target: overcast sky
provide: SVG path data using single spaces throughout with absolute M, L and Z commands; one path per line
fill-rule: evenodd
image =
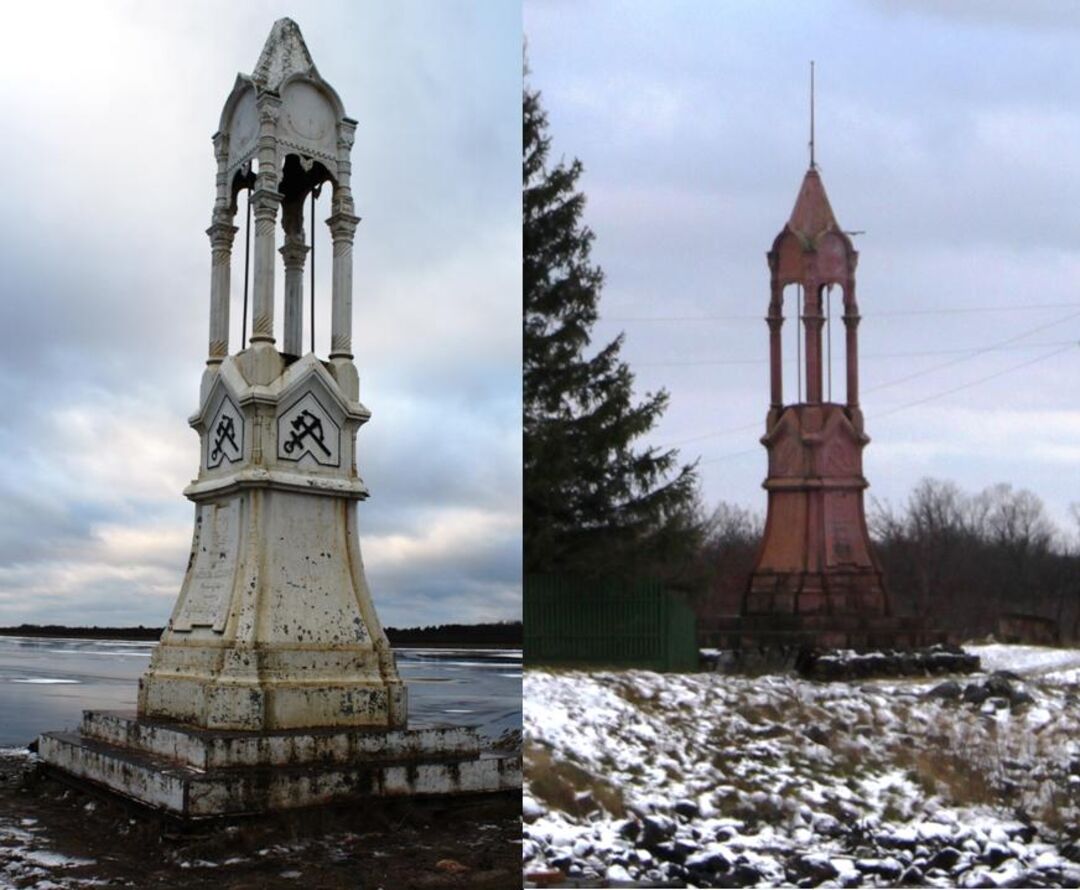
M 872 441 L 864 456 L 871 494 L 899 505 L 922 476 L 952 479 L 971 492 L 1002 481 L 1036 492 L 1062 528 L 1071 529 L 1067 505 L 1080 499 L 1080 98 L 1080 5 L 1063 2 L 886 2 L 567 2 L 527 0 L 524 15 L 532 86 L 541 90 L 550 119 L 554 156 L 579 157 L 585 164 L 586 220 L 596 233 L 593 255 L 607 275 L 596 341 L 626 332 L 624 352 L 642 392 L 666 387 L 672 405 L 649 442 L 680 445 L 684 459 L 698 458 L 707 503 L 727 500 L 764 510 L 765 451 L 758 443 L 768 402 L 767 355 L 768 250 L 791 211 L 808 159 L 808 66 L 817 61 L 817 162 L 840 226 L 857 231 L 862 403 Z M 834 332 L 834 400 L 843 401 L 842 324 Z M 794 359 L 794 324 L 784 325 L 785 358 Z
M 514 618 L 520 616 L 520 130 L 521 11 L 513 2 L 437 2 L 23 3 L 5 10 L 6 48 L 0 59 L 4 215 L 0 219 L 0 387 L 5 407 L 0 427 L 0 623 L 163 624 L 178 593 L 191 537 L 194 508 L 180 493 L 198 470 L 198 439 L 185 420 L 195 410 L 207 346 L 210 252 L 206 234 L 214 196 L 213 132 L 238 71 L 251 72 L 275 18 L 294 16 L 318 67 L 359 123 L 353 155 L 353 189 L 361 222 L 355 250 L 354 343 L 363 400 L 374 416 L 359 434 L 359 469 L 373 494 L 360 508 L 361 543 L 378 610 L 388 626 Z M 330 250 L 322 231 L 317 247 L 317 353 L 326 356 L 329 324 Z M 242 228 L 234 252 L 234 269 L 242 267 Z M 325 193 L 318 218 L 330 215 Z

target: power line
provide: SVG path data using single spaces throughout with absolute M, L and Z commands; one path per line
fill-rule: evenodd
M 912 309 L 860 312 L 864 319 L 926 315 L 953 315 L 1045 310 L 1080 307 L 1080 302 L 1062 302 L 1064 303 L 1016 304 L 989 306 L 917 308 Z M 757 314 L 705 314 L 699 315 L 664 316 L 611 316 L 601 315 L 600 321 L 624 323 L 726 321 L 762 321 L 764 316 Z
M 997 378 L 1047 360 L 1079 346 L 1080 341 L 1075 341 L 1062 347 L 1040 356 L 969 382 L 898 406 L 878 414 L 872 415 L 872 420 L 879 420 L 902 411 L 951 394 L 965 390 Z
M 983 354 L 1007 347 L 1029 336 L 1060 325 L 1080 316 L 1080 312 L 1076 312 L 1021 332 L 1005 339 L 974 350 L 965 355 L 868 388 L 864 392 L 868 393 L 878 391 L 930 374 L 955 366 Z M 708 433 L 669 443 L 663 447 L 675 447 L 693 442 L 735 433 L 759 426 L 755 423 Z M 1074 341 L 1068 341 L 1064 348 L 1071 348 Z
M 954 359 L 868 388 L 864 392 L 874 392 L 900 384 L 925 375 L 951 367 L 1001 347 L 1007 346 L 1034 334 L 1055 327 L 1080 316 L 1080 312 L 1077 312 L 1027 330 L 1001 341 L 992 344 L 969 355 Z
M 883 353 L 866 353 L 859 356 L 860 361 L 885 359 L 927 357 L 950 355 L 966 355 L 974 353 L 1023 350 L 1054 347 L 1072 344 L 1075 341 L 1052 341 L 1039 343 L 1003 346 L 975 347 Z M 744 359 L 708 359 L 679 361 L 633 362 L 634 368 L 649 367 L 683 367 L 716 366 L 759 365 L 768 364 L 770 360 L 766 358 Z M 796 360 L 790 356 L 784 360 L 785 366 Z
M 914 407 L 969 389 L 987 382 L 1048 360 L 1080 346 L 1080 341 L 1073 341 L 1048 353 L 954 387 L 902 404 L 880 413 L 872 415 L 867 419 L 875 422 Z M 755 448 L 698 460 L 698 464 L 709 464 L 761 452 Z

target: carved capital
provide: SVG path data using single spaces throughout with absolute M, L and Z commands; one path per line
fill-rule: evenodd
M 780 331 L 785 319 L 779 315 L 773 315 L 771 314 L 765 319 L 769 327 L 770 331 L 776 332 Z
M 325 220 L 331 231 L 332 238 L 335 243 L 343 241 L 352 242 L 355 231 L 361 218 L 346 212 L 336 212 Z
M 257 220 L 268 220 L 273 221 L 276 216 L 278 208 L 283 198 L 282 194 L 272 189 L 258 188 L 251 194 L 251 201 L 254 215 Z
M 218 131 L 212 138 L 214 147 L 215 157 L 221 167 L 227 162 L 229 147 L 229 134 Z
M 337 143 L 339 152 L 347 154 L 353 146 L 355 139 L 356 122 L 348 118 L 344 118 L 339 122 L 338 129 L 338 139 Z
M 287 237 L 285 243 L 279 250 L 279 252 L 283 259 L 285 270 L 303 269 L 305 259 L 310 250 L 302 239 L 296 240 Z
M 220 250 L 225 251 L 230 251 L 234 238 L 238 230 L 238 227 L 216 219 L 206 231 L 210 239 L 212 248 L 215 252 Z
M 256 102 L 260 123 L 265 126 L 275 126 L 280 117 L 281 109 L 281 99 L 276 93 L 270 92 L 261 92 L 258 96 Z
M 846 327 L 850 329 L 856 329 L 862 317 L 856 311 L 850 314 L 846 313 L 843 317 L 843 320 Z

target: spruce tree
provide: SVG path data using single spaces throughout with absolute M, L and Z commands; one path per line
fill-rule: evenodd
M 597 318 L 604 273 L 589 259 L 593 234 L 581 219 L 587 198 L 575 186 L 583 168 L 579 160 L 548 166 L 550 139 L 539 93 L 525 88 L 523 100 L 524 476 L 524 544 L 526 572 L 587 574 L 620 577 L 643 574 L 671 578 L 696 551 L 701 535 L 694 465 L 679 466 L 677 451 L 634 447 L 635 441 L 653 427 L 665 409 L 669 396 L 663 389 L 635 403 L 632 372 L 620 357 L 623 335 L 591 351 L 591 330 Z

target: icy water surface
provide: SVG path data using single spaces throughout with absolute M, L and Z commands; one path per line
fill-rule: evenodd
M 0 636 L 0 747 L 25 745 L 44 731 L 77 727 L 83 709 L 132 709 L 135 705 L 138 678 L 147 666 L 154 643 L 144 642 L 7 637 Z M 518 649 L 397 648 L 398 668 L 408 687 L 410 724 L 469 724 L 493 739 L 508 729 L 521 727 L 522 650 Z

